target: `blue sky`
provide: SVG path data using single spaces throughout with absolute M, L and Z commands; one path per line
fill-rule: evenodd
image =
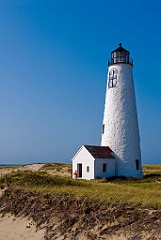
M 82 144 L 100 145 L 106 84 L 107 64 L 111 52 L 122 42 L 124 47 L 131 52 L 131 56 L 134 60 L 134 74 L 140 132 L 142 157 L 142 163 L 161 163 L 160 143 L 161 129 L 161 13 L 161 1 L 153 0 L 70 0 L 38 0 L 0 0 L 0 164 L 23 164 L 37 162 L 50 162 L 55 161 L 69 163 L 71 158 Z

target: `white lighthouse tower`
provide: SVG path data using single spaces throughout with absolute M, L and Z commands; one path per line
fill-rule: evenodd
M 133 61 L 130 57 L 130 52 L 123 48 L 121 42 L 118 48 L 111 52 L 111 58 L 108 62 L 107 88 L 106 93 L 104 113 L 102 131 L 102 139 L 101 146 L 109 146 L 112 150 L 116 159 L 116 176 L 124 176 L 128 177 L 141 178 L 142 176 L 141 156 L 140 149 L 140 142 L 138 124 L 134 84 L 132 68 L 133 70 Z

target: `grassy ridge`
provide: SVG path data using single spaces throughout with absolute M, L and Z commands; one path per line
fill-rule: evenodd
M 41 170 L 46 171 L 61 172 L 61 173 L 66 172 L 70 173 L 71 175 L 72 173 L 72 165 L 70 164 L 65 164 L 56 162 L 54 163 L 49 163 L 44 165 L 41 169 Z
M 4 176 L 0 178 L 0 187 L 3 188 L 7 185 L 8 186 L 27 191 L 41 192 L 46 193 L 52 193 L 58 195 L 74 195 L 72 196 L 87 198 L 95 200 L 103 200 L 107 202 L 120 203 L 131 203 L 142 206 L 151 207 L 157 209 L 161 209 L 161 165 L 144 165 L 143 169 L 145 176 L 143 179 L 139 180 L 131 179 L 115 181 L 109 181 L 105 179 L 87 181 L 85 180 L 74 180 L 69 177 L 53 176 L 50 175 L 46 172 L 41 172 L 21 171 L 13 172 Z

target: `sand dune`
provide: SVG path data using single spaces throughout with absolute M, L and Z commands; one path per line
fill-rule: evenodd
M 17 218 L 9 214 L 4 215 L 3 218 L 1 214 L 0 221 L 0 240 L 39 240 L 43 240 L 44 238 L 44 229 L 36 230 L 36 227 L 33 221 L 29 220 L 26 218 Z
M 38 171 L 46 164 L 42 163 L 36 163 L 34 164 L 27 164 L 22 166 L 12 167 L 4 167 L 0 168 L 0 175 L 1 177 L 8 173 L 14 172 L 19 170 L 20 171 L 30 170 L 31 171 Z

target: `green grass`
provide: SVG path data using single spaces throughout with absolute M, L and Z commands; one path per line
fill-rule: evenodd
M 54 162 L 56 163 L 50 163 L 43 166 L 42 169 L 44 171 L 53 170 L 51 171 L 56 171 L 60 172 L 59 171 L 63 172 L 66 171 L 70 173 L 72 172 L 72 168 L 71 164 L 66 164 L 60 163 Z
M 0 178 L 0 187 L 3 188 L 6 186 L 9 186 L 27 191 L 31 191 L 47 193 L 52 193 L 58 195 L 72 195 L 77 197 L 86 198 L 94 200 L 102 200 L 107 202 L 118 203 L 120 204 L 125 203 L 134 204 L 140 206 L 151 207 L 157 209 L 161 209 L 161 165 L 152 165 L 152 169 L 150 165 L 144 165 L 143 167 L 145 175 L 144 179 L 134 180 L 136 179 L 131 179 L 116 181 L 109 181 L 105 179 L 93 180 L 89 181 L 77 179 L 78 180 L 71 179 L 70 177 L 52 176 L 45 172 L 18 171 L 10 173 Z

